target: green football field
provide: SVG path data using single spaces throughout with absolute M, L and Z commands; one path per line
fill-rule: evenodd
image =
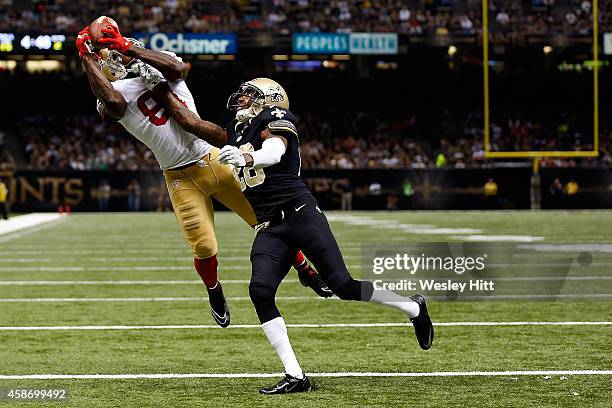
M 256 390 L 279 380 L 282 367 L 260 328 L 248 294 L 249 252 L 254 233 L 235 214 L 216 213 L 216 227 L 219 244 L 220 275 L 232 314 L 232 327 L 220 330 L 210 316 L 204 288 L 192 267 L 192 257 L 172 213 L 152 214 L 74 214 L 52 224 L 0 238 L 0 389 L 68 389 L 68 401 L 43 404 L 49 406 L 100 407 L 243 407 L 247 406 L 328 407 L 364 406 L 483 407 L 612 407 L 612 263 L 599 262 L 595 272 L 572 268 L 574 291 L 586 297 L 564 297 L 549 301 L 509 300 L 485 302 L 428 302 L 433 321 L 438 324 L 433 349 L 421 351 L 404 314 L 382 306 L 320 298 L 299 283 L 293 270 L 279 289 L 279 308 L 285 317 L 296 354 L 306 372 L 310 373 L 317 389 L 307 394 L 263 397 Z M 582 244 L 581 251 L 612 252 L 612 211 L 557 212 L 329 212 L 328 216 L 350 270 L 360 276 L 361 244 L 467 241 L 502 241 Z M 0 406 L 37 405 L 2 400 Z

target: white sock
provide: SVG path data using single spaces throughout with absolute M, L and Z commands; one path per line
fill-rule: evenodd
M 407 298 L 388 290 L 374 290 L 370 302 L 384 305 L 396 308 L 401 310 L 408 314 L 409 317 L 412 318 L 419 316 L 420 309 L 419 304 Z
M 303 378 L 303 372 L 294 353 L 288 337 L 286 326 L 283 317 L 278 317 L 262 324 L 263 331 L 282 362 L 286 373 L 297 378 Z

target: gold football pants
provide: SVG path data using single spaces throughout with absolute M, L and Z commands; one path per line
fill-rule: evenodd
M 186 168 L 173 170 L 165 170 L 164 174 L 174 211 L 186 239 L 192 247 L 192 251 L 195 258 L 203 259 L 216 255 L 218 250 L 214 227 L 214 213 L 212 201 L 213 197 L 237 214 L 253 227 L 257 222 L 252 208 L 243 194 L 238 181 L 234 178 L 230 166 L 220 164 L 217 160 L 219 149 L 214 148 L 203 159 Z

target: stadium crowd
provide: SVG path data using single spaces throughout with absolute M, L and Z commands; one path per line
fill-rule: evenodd
M 304 169 L 329 168 L 388 168 L 477 167 L 485 164 L 481 115 L 473 112 L 467 114 L 462 121 L 456 121 L 450 116 L 436 127 L 431 126 L 432 120 L 419 121 L 414 114 L 399 118 L 391 118 L 369 112 L 339 114 L 338 112 L 319 113 L 300 116 L 301 152 Z M 33 169 L 122 170 L 157 169 L 158 165 L 152 153 L 141 143 L 129 135 L 119 125 L 103 123 L 96 115 L 75 116 L 63 119 L 41 115 L 30 115 L 17 122 L 18 139 L 22 141 L 23 153 L 28 167 Z M 523 118 L 511 118 L 502 123 L 492 122 L 492 138 L 494 150 L 581 150 L 592 149 L 588 143 L 580 143 L 579 132 L 573 131 L 569 122 L 561 120 L 554 138 L 546 138 L 537 122 Z M 606 130 L 600 140 L 601 157 L 594 159 L 584 159 L 579 163 L 612 165 L 612 132 Z M 575 166 L 576 160 L 551 160 L 543 164 L 553 166 Z M 574 144 L 562 144 L 563 140 L 569 140 Z
M 416 36 L 443 35 L 473 35 L 481 32 L 481 2 L 477 0 L 376 0 L 219 0 L 201 1 L 195 0 L 127 1 L 119 2 L 111 0 L 0 0 L 0 31 L 31 31 L 75 33 L 94 18 L 102 14 L 116 17 L 124 32 L 235 32 L 247 34 L 258 31 L 272 31 L 283 35 L 298 31 L 342 32 L 348 31 L 396 32 Z M 490 1 L 490 28 L 494 38 L 502 41 L 528 35 L 552 35 L 562 33 L 570 35 L 589 35 L 592 27 L 592 4 L 590 0 L 534 0 L 527 2 L 516 0 Z M 612 4 L 603 3 L 600 15 L 601 30 L 612 29 Z
M 153 155 L 144 145 L 129 137 L 119 125 L 110 125 L 102 122 L 98 116 L 75 116 L 64 119 L 39 115 L 25 116 L 18 124 L 21 133 L 20 138 L 24 144 L 24 155 L 30 168 L 39 169 L 107 170 L 132 170 L 156 168 L 157 163 Z

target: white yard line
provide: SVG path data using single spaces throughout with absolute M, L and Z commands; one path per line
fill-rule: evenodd
M 543 241 L 544 237 L 524 235 L 488 235 L 477 234 L 473 235 L 454 235 L 449 238 L 453 239 L 474 242 L 534 242 Z
M 120 286 L 127 285 L 203 285 L 202 280 L 42 280 L 38 281 L 27 280 L 23 281 L 0 281 L 0 286 L 61 286 L 84 285 L 118 285 Z M 247 279 L 242 280 L 232 279 L 222 280 L 223 284 L 247 284 L 251 281 Z M 286 279 L 282 282 L 294 284 L 299 281 L 296 279 Z
M 186 244 L 171 247 L 166 249 L 154 248 L 148 248 L 144 247 L 136 249 L 126 249 L 114 247 L 113 249 L 67 249 L 65 245 L 61 248 L 42 248 L 38 247 L 27 250 L 21 249 L 15 249 L 11 248 L 6 251 L 8 255 L 14 257 L 21 255 L 30 256 L 34 253 L 50 256 L 69 255 L 73 256 L 80 255 L 94 255 L 99 256 L 100 254 L 109 255 L 117 254 L 121 255 L 134 254 L 142 255 L 146 254 L 163 255 L 173 254 L 187 257 L 191 255 L 190 250 L 181 247 L 186 247 Z M 220 250 L 219 257 L 224 257 L 224 254 L 244 253 L 248 256 L 251 246 L 247 245 L 236 248 L 229 248 L 224 244 Z M 358 252 L 362 249 L 360 245 L 355 247 L 347 247 L 343 248 L 343 252 Z
M 572 253 L 581 252 L 591 252 L 612 253 L 612 244 L 608 243 L 577 243 L 573 244 L 563 243 L 553 243 L 549 244 L 544 244 L 522 245 L 517 247 L 520 249 L 529 249 L 541 252 L 561 253 L 568 252 Z
M 142 285 L 202 285 L 202 280 L 0 280 L 0 286 L 93 286 L 119 286 Z M 539 277 L 497 277 L 493 279 L 496 281 L 591 281 L 605 281 L 612 280 L 612 276 L 573 276 L 565 277 L 561 276 Z M 222 284 L 247 284 L 251 281 L 247 279 L 222 279 Z M 289 284 L 294 284 L 300 282 L 296 279 L 284 279 L 282 283 Z
M 110 297 L 76 297 L 56 298 L 46 297 L 44 298 L 0 298 L 0 303 L 51 303 L 84 302 L 88 303 L 95 302 L 172 302 L 195 301 L 203 301 L 207 299 L 203 297 L 120 297 L 116 298 Z M 508 295 L 474 296 L 468 296 L 460 298 L 460 300 L 468 301 L 493 300 L 513 300 L 546 299 L 554 300 L 561 299 L 612 299 L 612 293 L 587 293 L 585 294 L 558 294 Z M 325 299 L 315 296 L 278 296 L 275 300 L 284 301 L 321 301 Z M 227 299 L 231 301 L 251 301 L 250 297 L 246 296 L 242 297 L 228 297 Z M 447 296 L 429 296 L 428 299 L 437 300 L 448 300 Z M 335 297 L 326 299 L 332 301 L 340 299 Z
M 330 222 L 340 222 L 351 225 L 358 226 L 365 226 L 375 228 L 379 230 L 384 229 L 398 230 L 412 234 L 438 235 L 457 234 L 473 234 L 483 232 L 479 229 L 467 228 L 452 228 L 438 227 L 434 225 L 426 224 L 411 224 L 399 223 L 394 220 L 378 219 L 367 216 L 362 216 L 343 214 L 332 214 L 326 216 Z
M 522 370 L 520 371 L 479 371 L 415 372 L 337 372 L 307 373 L 311 377 L 428 377 L 494 377 L 519 376 L 586 375 L 590 376 L 599 375 L 607 376 L 612 374 L 612 370 L 538 370 L 532 371 Z M 0 380 L 24 380 L 28 379 L 35 380 L 74 379 L 173 379 L 198 378 L 260 378 L 283 377 L 283 373 L 190 373 L 186 374 L 170 373 L 150 374 L 37 374 L 15 375 L 0 375 Z
M 485 235 L 481 229 L 467 228 L 454 228 L 440 227 L 428 224 L 412 224 L 398 223 L 397 221 L 385 219 L 378 219 L 367 216 L 352 215 L 346 214 L 332 214 L 327 217 L 332 222 L 340 222 L 351 225 L 371 227 L 378 230 L 383 229 L 395 230 L 401 232 L 409 234 L 440 235 L 450 236 L 452 239 L 464 241 L 489 242 L 535 242 L 544 240 L 544 237 L 525 235 Z
M 172 262 L 176 261 L 189 262 L 193 262 L 193 256 L 180 256 L 182 257 L 170 256 L 152 257 L 148 256 L 140 257 L 105 257 L 83 258 L 59 257 L 61 258 L 14 258 L 1 256 L 0 259 L 0 263 L 46 263 L 62 261 L 63 262 L 91 262 L 95 263 L 118 262 L 164 261 Z M 249 261 L 249 251 L 248 248 L 243 256 L 219 256 L 218 258 L 219 262 Z M 361 256 L 349 255 L 347 256 L 342 256 L 346 259 L 361 259 Z
M 85 325 L 81 326 L 0 326 L 0 331 L 91 331 L 106 330 L 111 331 L 116 330 L 120 331 L 127 330 L 195 330 L 222 329 L 217 325 Z M 612 326 L 612 321 L 535 321 L 531 322 L 527 321 L 517 321 L 515 322 L 435 322 L 433 326 L 440 327 L 493 327 L 516 326 Z M 290 328 L 370 328 L 393 327 L 412 327 L 411 323 L 344 323 L 312 324 L 308 323 L 300 324 L 286 324 Z M 261 325 L 249 324 L 230 325 L 227 329 L 260 329 Z
M 69 297 L 67 298 L 6 298 L 0 299 L 0 303 L 53 303 L 76 302 L 159 302 L 204 301 L 208 299 L 204 297 L 142 297 L 106 298 L 107 297 L 99 298 L 90 297 L 80 298 L 73 298 Z M 325 300 L 323 298 L 315 296 L 281 296 L 276 298 L 276 300 L 285 301 Z M 251 301 L 250 297 L 246 296 L 242 297 L 228 297 L 227 299 L 231 301 Z M 338 298 L 329 298 L 334 300 Z
M 193 266 L 102 266 L 98 267 L 82 266 L 25 266 L 23 267 L 0 267 L 0 273 L 5 272 L 100 272 L 123 271 L 194 271 Z M 225 270 L 242 270 L 250 272 L 250 266 L 247 262 L 245 265 L 241 266 L 234 265 L 220 266 L 219 269 L 221 272 Z M 360 268 L 362 265 L 350 264 L 349 263 L 348 268 Z

